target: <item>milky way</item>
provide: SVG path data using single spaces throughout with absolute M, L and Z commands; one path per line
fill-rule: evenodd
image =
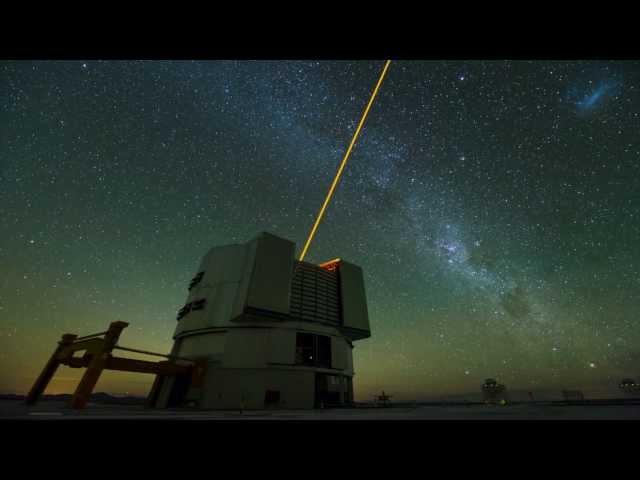
M 581 389 L 594 395 L 615 395 L 620 378 L 640 376 L 640 329 L 638 325 L 640 274 L 640 63 L 632 62 L 394 61 L 307 259 L 316 262 L 339 256 L 364 267 L 373 337 L 355 344 L 356 396 L 363 400 L 382 388 L 400 400 L 477 394 L 484 378 L 496 377 L 512 390 L 558 396 L 561 388 Z M 25 392 L 62 332 L 95 333 L 117 318 L 130 322 L 122 343 L 144 349 L 168 351 L 176 315 L 200 258 L 211 246 L 246 241 L 262 230 L 294 240 L 300 250 L 384 62 L 368 61 L 243 62 L 79 61 L 57 62 L 4 62 L 0 64 L 0 232 L 0 391 Z M 129 374 L 107 374 L 97 389 L 144 394 L 152 379 Z M 51 391 L 71 391 L 78 372 L 64 370 Z

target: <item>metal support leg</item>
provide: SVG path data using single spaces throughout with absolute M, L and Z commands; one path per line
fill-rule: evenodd
M 156 376 L 150 391 L 146 399 L 145 404 L 145 408 L 155 408 L 157 403 L 158 397 L 160 393 L 160 390 L 164 382 L 164 376 L 159 374 Z
M 72 398 L 71 405 L 73 409 L 81 409 L 85 407 L 96 384 L 101 374 L 105 367 L 113 349 L 117 342 L 122 331 L 128 324 L 125 322 L 116 321 L 111 323 L 107 332 L 105 335 L 103 347 L 100 351 L 94 353 L 90 362 Z
M 59 357 L 61 352 L 69 345 L 73 343 L 77 336 L 73 334 L 65 334 L 59 342 L 58 346 L 52 355 L 32 387 L 26 399 L 25 403 L 28 405 L 34 405 L 39 399 L 46 389 L 58 368 L 61 362 Z

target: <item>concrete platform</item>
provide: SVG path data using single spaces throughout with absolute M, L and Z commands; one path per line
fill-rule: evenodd
M 96 420 L 103 419 L 140 420 L 223 421 L 227 420 L 292 421 L 372 421 L 381 420 L 385 421 L 492 420 L 640 420 L 640 405 L 582 405 L 526 404 L 503 406 L 471 405 L 340 409 L 310 410 L 246 411 L 197 411 L 175 410 L 150 410 L 135 406 L 104 405 L 90 404 L 84 411 L 74 411 L 63 402 L 48 401 L 29 407 L 18 401 L 2 400 L 0 404 L 0 420 L 17 419 L 31 421 L 43 419 L 50 420 L 78 420 L 87 419 Z

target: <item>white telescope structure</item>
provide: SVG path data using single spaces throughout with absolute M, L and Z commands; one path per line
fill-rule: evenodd
M 203 376 L 195 384 L 188 376 L 168 377 L 158 375 L 149 396 L 149 404 L 158 408 L 189 406 L 205 409 L 256 409 L 273 408 L 304 409 L 335 405 L 350 405 L 353 401 L 353 342 L 370 337 L 370 331 L 362 268 L 338 258 L 318 265 L 295 260 L 295 243 L 268 233 L 262 233 L 247 243 L 214 247 L 204 256 L 190 285 L 185 305 L 178 311 L 172 356 L 200 361 L 205 366 Z

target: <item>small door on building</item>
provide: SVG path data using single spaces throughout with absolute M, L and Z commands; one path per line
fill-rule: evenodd
M 279 405 L 281 400 L 280 393 L 280 391 L 271 390 L 267 390 L 265 393 L 265 398 L 264 402 L 265 408 L 274 407 Z
M 353 395 L 353 387 L 352 378 L 350 377 L 346 377 L 346 384 L 345 399 L 345 403 L 349 404 L 353 404 L 354 400 Z
M 328 390 L 328 382 L 327 375 L 318 373 L 315 373 L 315 408 L 322 408 L 326 394 Z
M 315 408 L 336 406 L 341 404 L 341 400 L 340 389 L 335 387 L 336 379 L 339 377 L 320 373 L 316 373 Z

